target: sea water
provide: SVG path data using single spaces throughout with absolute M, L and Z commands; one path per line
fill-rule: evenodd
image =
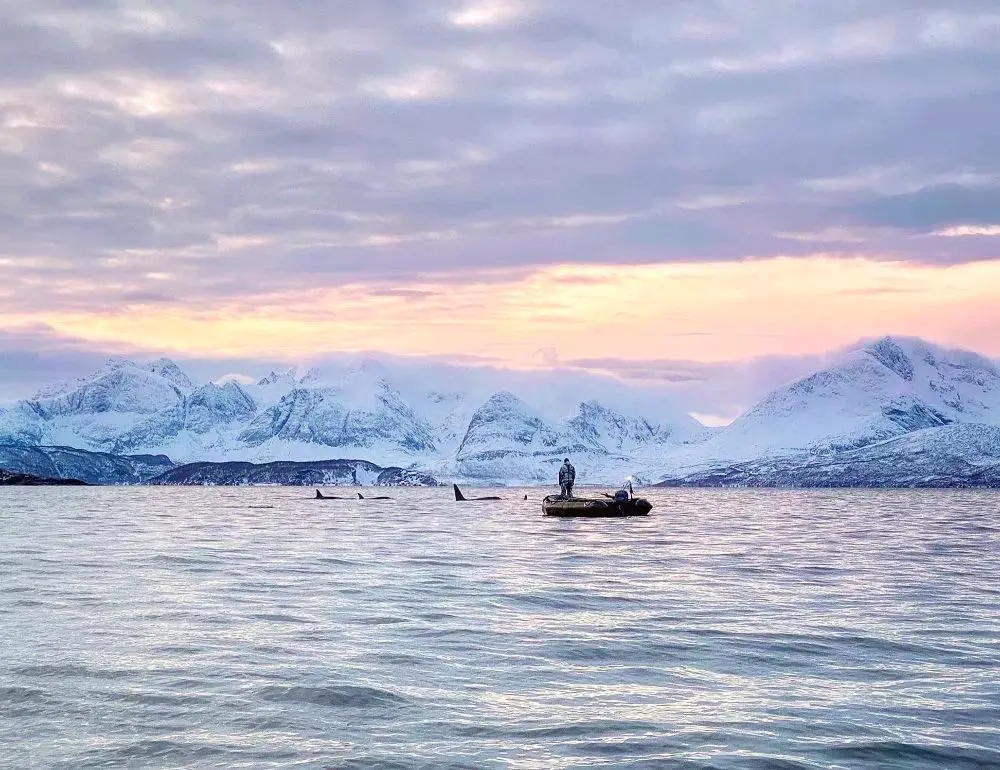
M 502 490 L 505 501 L 456 503 L 449 488 L 388 490 L 395 500 L 313 501 L 311 488 L 8 488 L 0 491 L 0 767 L 363 767 L 1000 768 L 1000 492 L 926 492 L 654 491 L 652 516 L 626 520 L 556 520 L 541 517 L 541 490 Z

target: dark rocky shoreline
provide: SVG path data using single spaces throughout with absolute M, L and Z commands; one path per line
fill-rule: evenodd
M 7 486 L 88 486 L 86 482 L 77 479 L 57 478 L 50 478 L 21 473 L 10 472 L 0 468 L 0 485 Z

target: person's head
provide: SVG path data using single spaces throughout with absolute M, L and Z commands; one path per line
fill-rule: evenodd
M 570 464 L 570 460 L 568 457 L 564 459 L 564 463 L 566 464 Z

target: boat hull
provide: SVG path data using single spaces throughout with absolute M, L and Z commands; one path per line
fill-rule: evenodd
M 547 516 L 566 518 L 622 518 L 648 515 L 652 508 L 651 504 L 643 498 L 634 498 L 627 501 L 618 502 L 610 498 L 602 499 L 579 498 L 567 499 L 556 496 L 548 496 L 543 499 L 542 508 L 543 514 Z

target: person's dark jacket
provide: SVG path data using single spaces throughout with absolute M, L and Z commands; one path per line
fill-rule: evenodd
M 575 483 L 575 469 L 573 465 L 564 463 L 560 468 L 558 480 L 560 484 L 569 483 Z

